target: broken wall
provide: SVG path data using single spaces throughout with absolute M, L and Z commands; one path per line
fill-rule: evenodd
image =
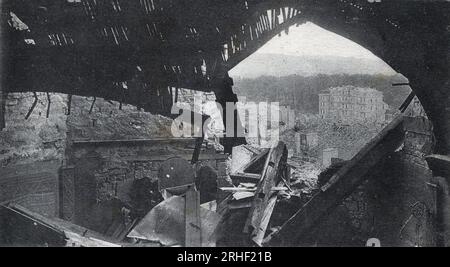
M 304 245 L 339 246 L 365 246 L 367 241 L 372 238 L 380 240 L 381 246 L 435 246 L 436 238 L 434 221 L 436 210 L 436 192 L 431 171 L 428 167 L 424 157 L 432 152 L 432 128 L 430 122 L 425 117 L 406 117 L 404 126 L 405 130 L 405 140 L 403 146 L 381 162 L 367 174 L 367 181 L 359 187 L 335 209 L 331 212 L 330 216 L 322 220 L 308 239 L 300 242 Z
M 33 110 L 31 108 L 35 99 L 33 93 L 9 93 L 6 99 L 6 128 L 0 131 L 0 186 L 1 190 L 0 197 L 0 203 L 13 201 L 22 205 L 33 211 L 49 216 L 56 216 L 58 199 L 57 188 L 58 172 L 64 158 L 66 139 L 66 99 L 64 95 L 50 95 L 51 104 L 47 119 L 48 99 L 46 93 L 37 93 L 38 100 Z M 28 119 L 25 118 L 30 111 Z
M 97 214 L 96 210 L 109 210 L 108 204 L 115 203 L 119 205 L 131 205 L 130 191 L 135 181 L 148 177 L 153 182 L 157 181 L 158 171 L 161 163 L 168 158 L 178 156 L 190 161 L 194 150 L 195 138 L 172 138 L 171 129 L 172 120 L 145 112 L 141 111 L 134 107 L 98 99 L 82 97 L 73 97 L 71 114 L 67 119 L 68 131 L 68 145 L 66 151 L 67 162 L 63 169 L 64 176 L 61 181 L 62 195 L 62 217 L 89 228 L 94 226 Z M 213 146 L 203 146 L 197 166 L 209 165 L 217 170 L 217 161 L 224 161 L 224 156 L 217 154 Z

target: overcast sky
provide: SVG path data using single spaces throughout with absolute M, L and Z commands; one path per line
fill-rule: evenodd
M 308 22 L 297 27 L 295 26 L 290 27 L 288 36 L 283 32 L 280 38 L 278 35 L 258 50 L 256 53 L 267 53 L 291 55 L 330 55 L 363 58 L 372 59 L 376 59 L 377 57 L 367 50 L 359 45 L 345 38 L 321 28 L 312 23 Z

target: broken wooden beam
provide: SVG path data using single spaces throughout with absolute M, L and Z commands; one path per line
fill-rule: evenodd
M 230 178 L 234 181 L 235 179 L 238 183 L 243 182 L 256 182 L 260 180 L 261 178 L 261 174 L 248 173 L 244 173 L 240 172 L 238 173 L 230 174 Z
M 278 194 L 273 194 L 269 199 L 267 203 L 267 205 L 263 214 L 262 215 L 261 221 L 258 229 L 255 229 L 255 232 L 252 237 L 253 242 L 255 242 L 258 246 L 262 246 L 262 245 L 268 225 L 269 225 L 270 219 L 272 216 L 273 211 L 275 207 L 276 202 L 278 198 Z
M 414 92 L 411 92 L 407 97 L 399 108 L 399 109 L 402 113 L 405 112 L 408 107 L 414 98 L 416 96 Z
M 393 83 L 392 86 L 410 86 L 409 82 L 407 83 L 404 82 L 400 83 Z
M 46 94 L 47 96 L 47 105 L 46 118 L 49 118 L 50 112 L 51 102 L 51 98 L 50 93 L 47 92 Z
M 269 151 L 269 149 L 263 149 L 260 153 L 253 158 L 245 165 L 236 172 L 238 172 L 247 173 L 245 174 L 252 173 L 260 173 L 262 172 L 266 157 Z
M 25 117 L 26 120 L 30 117 L 37 104 L 38 100 L 38 97 L 36 92 L 33 92 L 34 96 L 34 101 L 28 112 Z
M 281 173 L 285 172 L 282 168 L 286 168 L 287 154 L 287 150 L 286 146 L 283 142 L 279 142 L 276 147 L 271 148 L 268 154 L 262 173 L 262 177 L 257 186 L 257 190 L 255 191 L 255 195 L 243 232 L 250 234 L 250 239 L 260 247 L 268 222 L 265 220 L 269 220 L 273 209 L 273 197 L 276 197 L 277 192 L 272 189 L 278 187 L 281 180 Z
M 232 192 L 253 192 L 257 191 L 257 190 L 256 186 L 255 188 L 237 187 L 220 187 L 219 189 L 223 191 Z M 279 186 L 274 186 L 276 187 L 272 187 L 270 191 L 272 192 L 285 191 L 289 189 L 287 187 Z
M 230 174 L 230 178 L 237 184 L 243 182 L 250 182 L 257 183 L 261 179 L 261 175 L 267 156 L 269 149 L 264 149 L 260 152 L 250 150 L 248 146 L 244 146 L 247 150 L 253 153 L 259 153 L 252 157 L 249 162 L 238 168 Z M 233 159 L 235 156 L 233 154 Z
M 320 191 L 287 221 L 284 223 L 278 232 L 274 234 L 268 245 L 273 246 L 284 246 L 295 245 L 303 237 L 307 236 L 313 226 L 317 225 L 319 221 L 332 211 L 361 184 L 367 179 L 367 175 L 373 167 L 390 153 L 394 152 L 402 143 L 404 138 L 403 121 L 403 115 L 396 118 L 368 143 L 345 165 L 322 187 Z
M 89 110 L 89 114 L 91 114 L 93 110 L 96 100 L 96 99 L 95 95 L 94 97 Z
M 186 192 L 185 211 L 185 247 L 201 247 L 202 245 L 201 229 L 200 210 L 200 194 L 193 186 Z

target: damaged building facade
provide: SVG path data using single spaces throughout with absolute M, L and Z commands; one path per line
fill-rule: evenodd
M 349 122 L 364 121 L 383 123 L 385 122 L 385 113 L 388 108 L 387 104 L 383 102 L 383 94 L 375 89 L 369 88 L 359 88 L 352 86 L 331 88 L 326 92 L 319 94 L 319 113 L 323 119 L 329 119 Z
M 450 165 L 449 64 L 450 19 L 449 4 L 424 1 L 383 2 L 357 1 L 234 1 L 210 2 L 187 0 L 182 3 L 169 1 L 126 1 L 40 1 L 10 1 L 1 2 L 1 56 L 0 119 L 0 245 L 54 246 L 367 246 L 375 240 L 383 246 L 449 246 L 450 234 L 448 184 Z M 350 39 L 365 47 L 406 77 L 412 92 L 393 119 L 352 157 L 330 164 L 320 172 L 314 185 L 301 179 L 303 164 L 292 162 L 286 144 L 280 140 L 267 149 L 247 144 L 238 126 L 219 138 L 171 136 L 172 120 L 180 115 L 171 111 L 183 99 L 181 90 L 186 89 L 214 94 L 214 101 L 223 107 L 221 114 L 224 127 L 231 118 L 235 127 L 242 123 L 237 110 L 227 110 L 226 103 L 238 103 L 228 71 L 253 53 L 275 35 L 305 21 L 310 21 Z M 208 116 L 201 114 L 202 127 Z M 184 109 L 193 114 L 202 110 Z

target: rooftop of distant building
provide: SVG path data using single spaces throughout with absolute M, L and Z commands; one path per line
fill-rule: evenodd
M 373 88 L 367 87 L 359 87 L 351 85 L 345 85 L 347 86 L 332 87 L 324 90 L 320 92 L 320 94 L 324 94 L 337 93 L 347 90 L 355 92 L 366 93 L 377 93 L 381 94 L 383 93 Z

